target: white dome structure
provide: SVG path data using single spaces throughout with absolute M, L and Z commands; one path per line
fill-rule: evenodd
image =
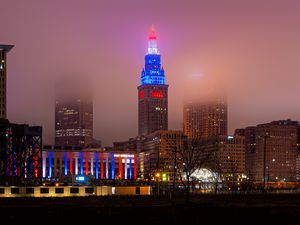
M 193 173 L 191 177 L 197 179 L 195 180 L 200 180 L 206 182 L 210 182 L 215 180 L 219 178 L 218 174 L 214 172 L 213 172 L 209 169 L 205 168 L 202 168 L 198 169 Z

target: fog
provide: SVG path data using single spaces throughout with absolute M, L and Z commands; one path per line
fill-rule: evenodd
M 56 80 L 64 76 L 80 75 L 91 79 L 94 103 L 94 137 L 103 141 L 103 145 L 110 145 L 113 141 L 124 140 L 137 135 L 137 89 L 147 47 L 147 36 L 153 23 L 158 34 L 158 45 L 169 88 L 169 129 L 182 129 L 182 103 L 189 90 L 201 96 L 203 91 L 220 89 L 213 82 L 203 85 L 199 77 L 215 80 L 226 88 L 229 114 L 229 134 L 236 128 L 286 118 L 300 120 L 300 105 L 298 101 L 300 77 L 300 43 L 300 1 L 287 0 L 243 1 L 236 0 L 220 1 L 188 1 L 159 0 L 145 1 L 141 0 L 123 1 L 111 0 L 89 1 L 34 1 L 0 0 L 0 43 L 16 45 L 8 55 L 8 117 L 10 121 L 43 126 L 44 144 L 52 144 L 54 140 L 54 101 Z M 185 85 L 195 78 L 199 79 L 187 90 Z

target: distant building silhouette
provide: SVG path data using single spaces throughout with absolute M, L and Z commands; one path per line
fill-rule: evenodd
M 89 144 L 93 141 L 93 100 L 92 96 L 91 87 L 83 82 L 76 80 L 67 79 L 60 81 L 57 85 L 55 104 L 55 146 L 75 146 L 84 147 Z
M 190 139 L 221 135 L 227 135 L 228 120 L 227 117 L 227 101 L 221 98 L 216 98 L 215 100 L 203 101 L 198 101 L 188 102 L 184 104 L 184 110 L 183 114 L 184 116 L 183 120 L 184 122 L 183 126 L 184 134 Z
M 0 44 L 0 118 L 6 119 L 7 117 L 7 103 L 6 97 L 7 89 L 6 91 L 7 77 L 7 53 L 15 46 L 11 45 L 4 45 Z

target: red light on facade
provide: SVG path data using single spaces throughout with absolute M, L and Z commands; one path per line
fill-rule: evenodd
M 144 99 L 145 95 L 144 91 L 140 91 L 140 99 Z
M 20 167 L 21 163 L 21 159 L 22 155 L 20 153 L 17 158 L 17 165 L 16 176 L 20 176 L 21 174 L 21 165 Z
M 34 158 L 34 177 L 37 178 L 38 176 L 38 167 L 39 159 L 38 155 L 35 155 Z
M 137 165 L 136 159 L 136 155 L 134 155 L 134 180 L 136 180 L 137 176 L 137 170 L 136 163 Z
M 73 161 L 72 152 L 70 152 L 69 155 L 69 170 L 70 174 L 73 174 Z
M 163 98 L 163 94 L 162 91 L 154 91 L 151 93 L 151 97 L 156 98 Z
M 119 157 L 119 178 L 122 179 L 123 179 L 123 168 L 122 161 L 122 157 Z
M 89 170 L 88 159 L 89 161 L 88 156 L 88 152 L 86 152 L 85 155 L 85 174 L 88 175 Z

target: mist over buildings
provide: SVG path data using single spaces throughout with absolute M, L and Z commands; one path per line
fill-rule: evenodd
M 300 94 L 299 84 L 300 80 L 299 56 L 300 50 L 299 39 L 300 5 L 299 1 L 256 1 L 188 1 L 184 2 L 170 1 L 118 1 L 118 8 L 112 1 L 91 1 L 87 4 L 82 1 L 34 1 L 20 1 L 2 0 L 0 6 L 6 9 L 0 14 L 0 42 L 15 45 L 8 57 L 8 117 L 12 122 L 36 124 L 43 126 L 45 144 L 54 142 L 54 110 L 57 79 L 66 76 L 80 76 L 91 79 L 92 86 L 85 91 L 93 90 L 94 112 L 94 138 L 102 140 L 104 145 L 108 145 L 117 140 L 124 140 L 137 135 L 137 89 L 147 47 L 147 36 L 152 23 L 156 26 L 158 38 L 158 45 L 169 88 L 169 129 L 182 129 L 182 105 L 187 96 L 200 96 L 217 91 L 224 87 L 227 96 L 230 134 L 236 128 L 274 120 L 290 118 L 294 120 L 300 120 L 300 106 L 297 102 L 297 98 Z M 160 5 L 154 10 L 148 10 L 154 5 Z M 63 88 L 72 90 L 72 85 Z

